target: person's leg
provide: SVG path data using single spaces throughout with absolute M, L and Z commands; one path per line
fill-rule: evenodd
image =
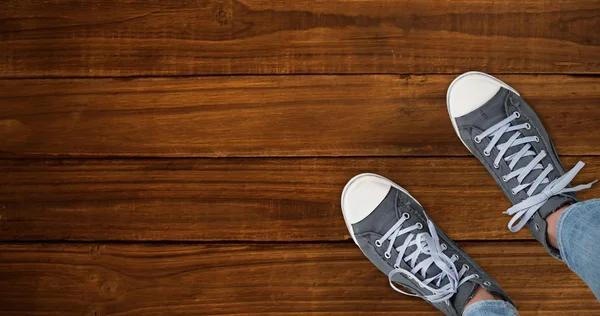
M 562 258 L 575 273 L 585 282 L 600 302 L 600 199 L 594 199 L 563 207 L 547 217 L 547 232 L 548 244 L 555 248 L 559 249 Z M 485 293 L 477 293 L 466 306 L 463 316 L 495 316 L 518 315 L 517 311 L 510 303 L 491 297 L 490 293 L 483 291 Z
M 547 217 L 547 232 L 548 244 L 555 248 L 559 249 L 562 258 L 568 265 L 590 288 L 600 301 L 600 199 L 595 199 L 562 207 L 554 213 Z M 464 316 L 495 316 L 518 315 L 516 309 L 509 303 L 492 297 L 490 293 L 482 291 L 484 293 L 477 293 L 465 307 Z
M 556 226 L 556 240 L 562 259 L 566 262 L 570 269 L 576 273 L 589 287 L 600 302 L 600 199 L 594 199 L 570 205 L 561 215 Z

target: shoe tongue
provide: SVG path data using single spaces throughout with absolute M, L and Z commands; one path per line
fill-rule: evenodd
M 463 284 L 459 286 L 456 293 L 450 300 L 450 302 L 455 309 L 461 314 L 464 310 L 465 306 L 467 302 L 474 294 L 478 286 L 475 282 L 468 281 Z
M 464 116 L 456 119 L 457 121 L 466 122 L 482 131 L 486 130 L 506 118 L 510 113 L 506 113 L 506 103 L 511 92 L 505 88 L 501 88 L 494 96 L 478 109 L 469 113 Z M 516 170 L 528 165 L 535 156 L 521 157 L 512 170 Z M 521 183 L 529 183 L 534 181 L 544 169 L 537 169 L 531 171 Z M 516 131 L 512 131 L 502 135 L 497 144 L 501 144 L 505 143 L 513 136 Z M 502 159 L 518 152 L 525 144 L 509 148 Z M 536 194 L 542 191 L 545 185 L 540 185 L 533 194 Z M 517 95 L 514 95 L 513 98 L 521 98 Z M 495 159 L 494 154 L 489 158 Z M 529 150 L 535 150 L 532 146 Z M 519 135 L 519 138 L 524 137 Z M 490 140 L 492 138 L 488 136 Z
M 473 296 L 477 286 L 474 282 L 468 281 L 459 286 L 456 293 L 450 300 L 450 302 L 455 309 L 460 313 L 463 311 L 467 301 Z M 442 271 L 437 265 L 433 264 L 427 269 L 425 278 L 421 277 L 421 273 L 417 272 L 415 276 L 422 281 L 426 279 L 438 275 Z M 450 282 L 447 276 L 442 279 L 438 287 L 437 283 L 437 279 L 428 284 L 430 287 L 437 288 L 443 287 Z M 415 265 L 417 265 L 424 260 L 428 259 L 430 255 L 420 254 Z M 415 246 L 410 246 L 404 255 L 410 255 L 418 248 Z M 410 271 L 411 269 L 407 263 L 403 262 L 402 267 Z M 395 246 L 400 246 L 401 244 L 396 241 Z
M 353 225 L 354 233 L 359 234 L 363 232 L 375 231 L 386 232 L 399 220 L 399 215 L 396 211 L 396 203 L 408 203 L 407 198 L 402 195 L 398 196 L 398 189 L 391 188 L 387 195 L 376 209 L 362 221 Z M 427 269 L 425 278 L 422 278 L 420 272 L 415 275 L 422 280 L 438 275 L 441 271 L 434 263 Z M 409 234 L 405 234 L 394 239 L 394 249 L 402 246 Z M 420 254 L 416 261 L 415 266 L 427 259 L 431 256 L 424 254 Z M 404 255 L 409 256 L 417 250 L 417 246 L 415 245 L 407 248 Z M 412 268 L 403 259 L 402 267 L 410 271 Z M 441 287 L 449 282 L 445 277 L 440 284 Z M 416 208 L 420 208 L 419 204 L 409 204 Z M 431 283 L 431 287 L 437 287 L 435 283 Z M 414 235 L 413 240 L 417 237 Z M 399 201 L 395 200 L 399 197 Z
M 426 271 L 425 277 L 423 278 L 420 271 L 414 275 L 423 282 L 425 279 L 433 277 L 439 274 L 441 270 L 438 266 L 432 263 Z M 404 255 L 406 258 L 418 250 L 416 245 L 407 248 Z M 431 256 L 421 253 L 416 260 L 415 265 L 416 266 L 423 261 L 429 258 Z M 397 238 L 394 244 L 395 247 L 401 247 L 406 238 Z M 413 269 L 408 264 L 412 262 L 409 259 L 409 262 L 403 261 L 403 267 L 409 271 Z M 440 283 L 440 287 L 445 285 L 450 281 L 445 276 Z M 430 287 L 438 288 L 436 279 L 429 284 Z

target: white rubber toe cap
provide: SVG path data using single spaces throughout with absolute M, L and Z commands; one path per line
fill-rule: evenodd
M 453 81 L 448 88 L 446 101 L 450 118 L 456 133 L 460 137 L 456 122 L 456 118 L 467 114 L 479 108 L 492 98 L 502 87 L 511 91 L 518 95 L 518 92 L 500 80 L 490 75 L 480 72 L 473 71 L 462 74 Z
M 361 174 L 350 180 L 344 189 L 342 196 L 342 210 L 347 226 L 351 229 L 350 225 L 357 223 L 367 217 L 370 213 L 374 211 L 387 195 L 391 187 L 391 183 L 387 179 L 371 174 Z
M 456 78 L 449 87 L 447 94 L 447 103 L 450 116 L 454 118 L 465 115 L 480 107 L 493 97 L 499 91 L 501 87 L 514 91 L 511 87 L 494 77 L 480 72 L 468 72 Z

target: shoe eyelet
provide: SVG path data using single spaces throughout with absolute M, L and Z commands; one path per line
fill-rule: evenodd
M 491 283 L 488 281 L 484 281 L 483 283 L 484 285 L 489 287 L 490 285 L 491 287 Z
M 489 157 L 491 153 L 492 152 L 486 151 L 483 152 L 486 157 Z
M 393 266 L 395 269 L 399 269 L 401 267 L 397 264 L 393 264 L 395 265 Z
M 509 180 L 505 177 L 507 176 L 502 176 L 502 180 L 505 182 L 506 182 Z
M 470 266 L 466 264 L 463 264 L 463 268 L 467 271 L 471 270 L 470 269 Z
M 410 214 L 406 212 L 402 214 L 402 217 L 406 220 L 408 220 L 410 218 Z
M 516 118 L 520 118 L 521 116 L 520 112 L 516 111 L 514 113 L 513 111 L 513 115 L 517 116 L 516 117 Z
M 418 229 L 423 229 L 423 225 L 420 223 L 418 223 L 416 224 Z
M 442 250 L 447 250 L 447 248 L 448 248 L 446 244 L 442 243 L 441 246 Z
M 534 140 L 535 140 L 538 144 L 540 140 L 539 137 L 535 136 Z
M 499 169 L 500 165 L 499 167 L 499 164 L 494 164 L 494 168 L 497 169 Z
M 384 255 L 386 259 L 390 259 L 391 258 L 391 254 L 390 254 L 386 252 L 385 254 L 384 252 Z
M 524 124 L 527 126 L 525 126 L 527 130 L 530 130 L 531 129 L 531 125 L 528 123 Z
M 474 274 L 475 278 L 478 279 L 481 277 L 477 274 Z
M 535 230 L 538 231 L 540 230 L 540 227 L 538 223 L 536 223 L 535 226 Z
M 516 195 L 518 193 L 513 190 L 515 189 L 511 189 L 511 191 L 512 195 Z
M 381 247 L 382 246 L 382 242 L 380 240 L 376 240 L 375 243 L 375 244 L 377 247 Z
M 481 143 L 481 139 L 477 136 L 476 137 L 475 135 L 474 140 L 476 143 Z
M 455 254 L 453 254 L 452 257 L 453 259 L 458 260 L 459 260 L 459 256 Z

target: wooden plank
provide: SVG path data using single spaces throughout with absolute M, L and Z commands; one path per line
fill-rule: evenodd
M 112 1 L 94 0 L 83 3 L 68 0 L 33 1 L 8 0 L 0 2 L 0 77 L 133 76 L 232 74 L 417 73 L 454 73 L 477 69 L 489 72 L 516 73 L 599 73 L 600 33 L 599 27 L 600 6 L 597 0 L 529 1 L 513 0 L 484 1 L 472 0 L 441 1 L 433 0 L 354 1 L 348 0 L 305 0 L 289 2 L 265 0 L 211 0 L 189 1 L 169 0 L 137 1 Z
M 362 76 L 288 76 L 172 78 L 129 80 L 107 79 L 3 80 L 0 84 L 0 157 L 106 157 L 121 156 L 212 157 L 235 156 L 408 156 L 471 155 L 459 140 L 450 123 L 445 102 L 446 89 L 454 76 L 437 75 L 400 77 L 384 75 Z M 571 155 L 600 155 L 600 144 L 594 132 L 600 117 L 600 77 L 570 76 L 500 76 L 519 90 L 538 112 L 552 136 L 559 153 Z
M 260 245 L 69 245 L 5 244 L 0 246 L 0 311 L 4 315 L 189 315 L 296 315 L 300 314 L 323 315 L 395 315 L 440 315 L 434 308 L 419 299 L 398 294 L 388 286 L 387 277 L 370 264 L 354 244 L 342 244 Z M 518 243 L 466 243 L 461 245 L 514 299 L 522 315 L 597 315 L 599 304 L 585 284 L 561 262 L 550 257 L 541 246 L 533 242 Z
M 346 240 L 350 238 L 344 223 L 339 204 L 341 192 L 346 182 L 355 175 L 364 172 L 373 172 L 387 176 L 411 192 L 423 205 L 432 219 L 455 240 L 499 240 L 531 238 L 527 228 L 516 234 L 510 233 L 506 227 L 510 217 L 501 213 L 511 206 L 491 177 L 475 158 L 314 158 L 310 159 L 275 159 L 79 160 L 3 160 L 0 169 L 0 240 L 173 240 L 220 241 L 224 240 L 283 241 Z M 588 182 L 600 175 L 600 157 L 585 157 L 586 166 L 573 183 Z M 600 185 L 579 194 L 584 199 L 600 196 Z M 563 160 L 568 169 L 578 161 L 577 157 L 569 157 Z

